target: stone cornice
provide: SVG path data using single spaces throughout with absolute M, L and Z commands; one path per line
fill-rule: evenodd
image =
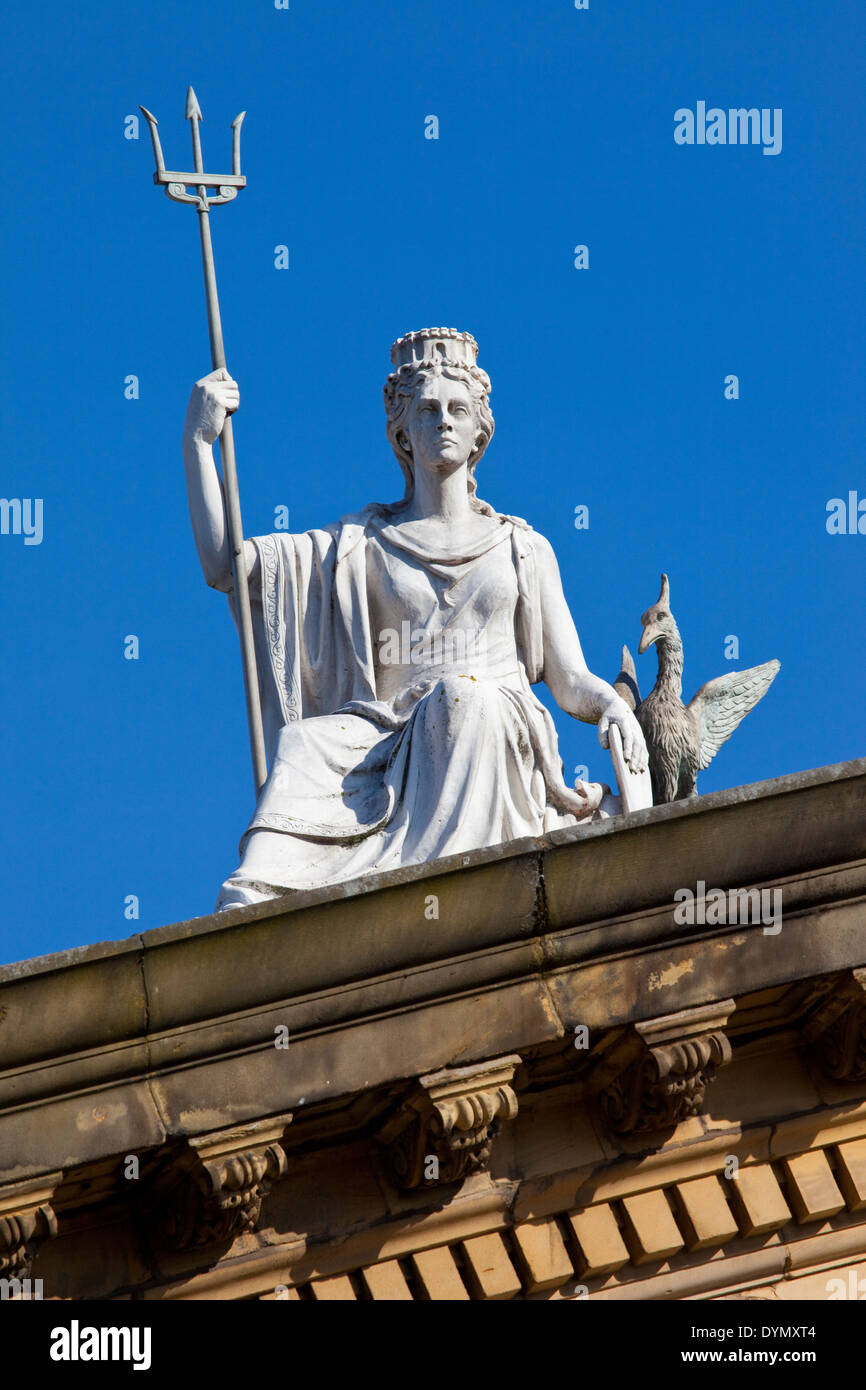
M 526 842 L 161 929 L 124 942 L 92 947 L 0 969 L 0 1183 L 187 1140 L 279 1111 L 296 1113 L 297 1142 L 303 1142 L 303 1116 L 341 1096 L 387 1094 L 415 1077 L 515 1053 L 525 1058 L 566 1043 L 576 1025 L 616 1029 L 806 978 L 847 971 L 863 964 L 862 917 L 866 885 L 866 760 L 748 787 Z M 673 893 L 701 879 L 719 888 L 781 884 L 786 905 L 782 933 L 768 937 L 759 926 L 683 927 L 674 918 Z M 430 893 L 439 899 L 434 925 L 423 912 Z M 288 1049 L 273 1046 L 279 1028 L 288 1029 Z

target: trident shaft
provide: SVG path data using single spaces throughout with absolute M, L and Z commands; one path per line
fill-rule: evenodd
M 245 111 L 233 120 L 233 169 L 231 175 L 209 175 L 204 173 L 199 128 L 202 113 L 191 86 L 187 93 L 186 117 L 191 123 L 194 171 L 188 172 L 166 171 L 155 117 L 144 106 L 140 107 L 149 125 L 156 164 L 154 183 L 165 186 L 167 196 L 174 201 L 196 205 L 198 213 L 212 363 L 214 369 L 226 367 L 212 246 L 209 215 L 211 206 L 232 201 L 247 182 L 240 170 L 240 133 Z M 227 416 L 220 437 L 220 449 L 235 599 L 237 609 L 250 742 L 256 794 L 268 778 L 252 621 L 231 417 Z

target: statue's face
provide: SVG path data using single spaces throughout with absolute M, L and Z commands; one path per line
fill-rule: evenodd
M 451 471 L 465 464 L 477 443 L 477 428 L 474 405 L 469 388 L 462 382 L 444 376 L 424 377 L 409 409 L 403 431 L 408 442 L 415 469 L 427 467 L 440 471 Z

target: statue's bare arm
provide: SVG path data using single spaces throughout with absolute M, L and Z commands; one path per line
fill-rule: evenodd
M 634 773 L 646 770 L 647 752 L 642 732 L 632 712 L 609 684 L 589 671 L 584 658 L 578 634 L 563 592 L 558 564 L 550 543 L 538 533 L 534 533 L 542 612 L 544 679 L 556 702 L 564 711 L 585 722 L 597 723 L 601 746 L 608 748 L 610 724 L 618 725 L 621 733 L 625 760 Z
M 183 433 L 183 447 L 189 508 L 198 555 L 208 585 L 224 593 L 232 590 L 232 567 L 222 483 L 214 459 L 212 446 L 220 434 L 227 414 L 233 414 L 239 404 L 239 388 L 225 369 L 218 369 L 197 381 L 192 390 Z M 259 584 L 257 550 L 250 541 L 246 541 L 244 551 L 251 591 L 256 594 Z

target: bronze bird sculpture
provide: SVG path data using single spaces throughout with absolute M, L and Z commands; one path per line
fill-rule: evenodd
M 642 700 L 637 686 L 634 662 L 627 646 L 622 649 L 622 669 L 614 687 L 634 712 L 647 743 L 654 804 L 661 804 L 696 795 L 697 772 L 707 768 L 718 750 L 767 691 L 781 665 L 775 659 L 745 671 L 732 672 L 704 684 L 686 707 L 682 701 L 683 643 L 670 607 L 669 577 L 663 573 L 659 600 L 641 616 L 643 631 L 638 652 L 643 655 L 653 643 L 657 645 L 658 675 L 654 689 Z

